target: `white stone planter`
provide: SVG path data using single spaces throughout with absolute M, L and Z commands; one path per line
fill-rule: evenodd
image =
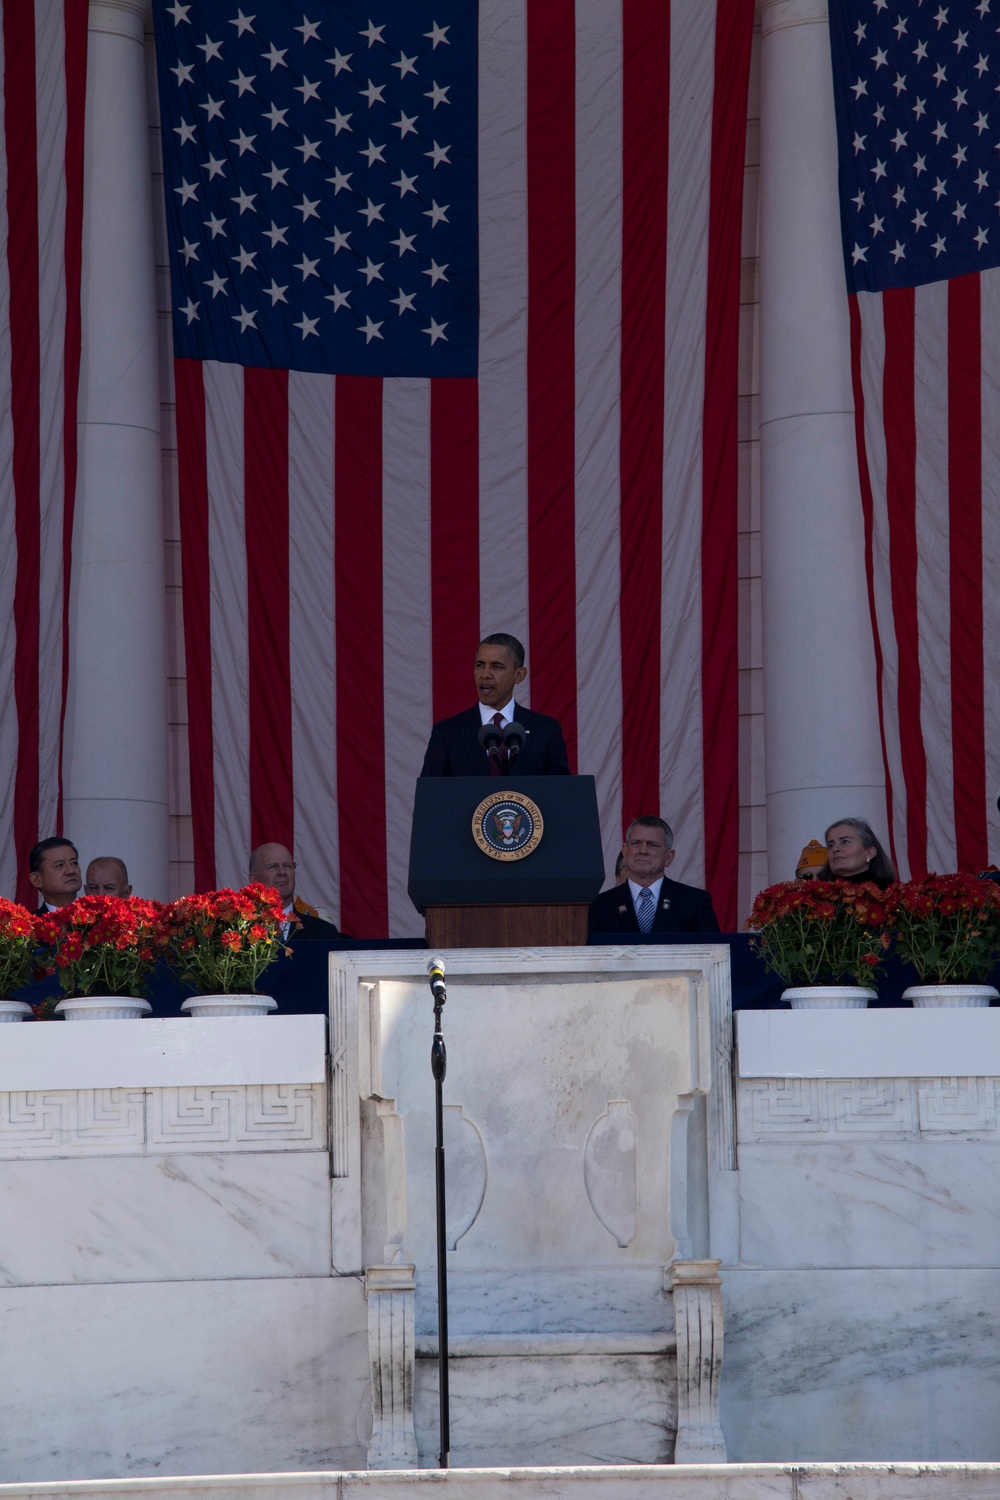
M 28 1003 L 14 1000 L 0 1000 L 0 1023 L 19 1022 L 32 1013 L 32 1008 Z
M 789 988 L 782 992 L 781 999 L 789 1002 L 793 1009 L 865 1008 L 878 995 L 874 989 L 857 986 L 828 986 L 815 985 Z
M 928 984 L 909 987 L 903 993 L 903 1000 L 910 1000 L 914 1008 L 939 1007 L 988 1007 L 993 999 L 998 998 L 998 992 L 993 986 L 964 983 L 960 984 Z
M 151 1005 L 142 998 L 126 997 L 96 996 L 63 999 L 55 1008 L 55 1014 L 68 1021 L 91 1019 L 138 1019 L 150 1013 Z
M 253 994 L 248 995 L 223 994 L 215 995 L 196 996 L 182 1003 L 181 1010 L 193 1016 L 243 1016 L 264 1015 L 277 1008 L 277 1002 L 271 997 Z

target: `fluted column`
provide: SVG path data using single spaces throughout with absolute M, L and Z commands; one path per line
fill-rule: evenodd
M 837 818 L 859 813 L 885 831 L 885 798 L 855 439 L 848 314 L 837 201 L 837 159 L 826 0 L 762 0 L 760 206 L 760 432 L 763 645 L 768 866 L 771 881 L 791 878 L 800 848 Z
M 153 231 L 144 35 L 148 6 L 143 0 L 91 0 L 89 18 L 83 245 L 83 342 L 79 418 L 79 475 L 73 539 L 73 568 L 70 613 L 70 678 L 66 733 L 64 828 L 86 860 L 100 853 L 125 858 L 137 895 L 167 895 L 168 853 L 166 662 L 158 370 Z
M 368 1312 L 368 1332 L 373 1412 L 373 1430 L 367 1457 L 369 1469 L 417 1468 L 418 1456 L 413 1417 L 415 1269 L 413 1265 L 399 1264 L 367 1267 L 365 1282 Z
M 718 1260 L 675 1260 L 666 1268 L 672 1291 L 676 1337 L 678 1408 L 674 1463 L 721 1463 L 727 1461 L 727 1450 L 720 1423 L 719 1402 L 723 1347 L 723 1309 Z

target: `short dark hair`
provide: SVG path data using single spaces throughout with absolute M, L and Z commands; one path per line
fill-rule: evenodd
M 29 856 L 29 873 L 35 873 L 40 869 L 43 857 L 50 850 L 59 847 L 70 847 L 78 859 L 78 852 L 72 841 L 65 837 L 59 836 L 52 836 L 38 842 L 32 849 Z
M 480 644 L 503 646 L 510 653 L 516 668 L 520 669 L 524 665 L 525 657 L 525 648 L 519 640 L 509 633 L 497 632 L 482 637 Z
M 632 819 L 626 830 L 624 842 L 626 843 L 633 828 L 637 826 L 644 827 L 657 827 L 664 833 L 667 849 L 671 849 L 674 845 L 674 836 L 670 826 L 664 819 L 651 815 L 640 815 Z

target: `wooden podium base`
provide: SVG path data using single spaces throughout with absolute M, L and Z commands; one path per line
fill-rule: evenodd
M 562 903 L 548 905 L 534 904 L 488 905 L 440 905 L 425 907 L 427 943 L 432 948 L 547 946 L 585 946 L 587 941 L 588 903 Z

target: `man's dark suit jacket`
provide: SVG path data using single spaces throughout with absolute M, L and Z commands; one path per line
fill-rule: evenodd
M 482 722 L 478 704 L 467 711 L 434 724 L 421 771 L 421 776 L 491 776 L 489 758 L 478 738 Z M 559 723 L 553 718 L 517 705 L 516 721 L 525 727 L 526 739 L 520 753 L 503 774 L 507 776 L 570 774 L 567 751 Z
M 710 895 L 707 891 L 674 881 L 664 876 L 654 915 L 652 932 L 682 932 L 707 933 L 720 931 Z M 639 933 L 640 929 L 629 886 L 625 883 L 599 894 L 590 905 L 588 921 L 589 930 L 604 933 Z
M 297 924 L 293 923 L 289 930 L 287 942 L 292 943 L 298 940 L 313 939 L 329 939 L 341 936 L 339 930 L 335 925 L 320 918 L 309 914 L 296 912 Z

